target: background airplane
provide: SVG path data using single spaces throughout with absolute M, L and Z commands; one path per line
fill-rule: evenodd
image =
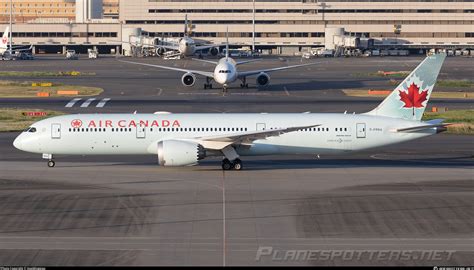
M 445 130 L 447 125 L 441 119 L 426 121 L 421 120 L 446 55 L 438 54 L 426 58 L 388 97 L 373 110 L 364 114 L 307 113 L 284 113 L 262 114 L 249 113 L 223 114 L 82 114 L 58 116 L 36 122 L 19 135 L 13 143 L 16 148 L 24 151 L 43 154 L 43 158 L 48 159 L 48 167 L 55 166 L 54 155 L 121 155 L 144 154 L 156 155 L 160 166 L 181 166 L 194 165 L 204 158 L 214 156 L 223 156 L 222 166 L 223 170 L 242 170 L 241 156 L 306 154 L 311 155 L 344 154 L 408 141 L 432 135 Z
M 181 56 L 187 57 L 188 56 L 194 56 L 198 52 L 209 49 L 209 53 L 215 57 L 219 52 L 219 47 L 224 45 L 215 44 L 201 45 L 197 41 L 190 37 L 189 33 L 187 15 L 185 17 L 184 36 L 180 38 L 171 38 L 159 37 L 159 44 L 145 46 L 153 46 L 155 49 L 157 55 L 163 55 L 168 52 L 175 52 L 175 54 L 167 54 L 168 57 Z M 134 42 L 126 42 L 122 41 L 121 42 L 133 45 L 139 47 L 145 45 Z
M 14 47 L 10 44 L 12 44 L 11 38 L 11 32 L 9 27 L 7 26 L 3 34 L 0 44 L 0 55 L 3 57 L 10 57 L 18 54 L 19 53 L 26 51 L 30 51 L 32 49 L 32 45 L 31 44 L 29 48 L 25 48 L 25 46 L 16 46 Z
M 270 77 L 267 73 L 283 70 L 312 65 L 317 63 L 312 63 L 288 66 L 239 72 L 236 67 L 239 65 L 261 60 L 259 59 L 254 59 L 237 62 L 233 59 L 229 57 L 229 44 L 227 39 L 225 56 L 216 62 L 211 60 L 193 59 L 194 60 L 214 64 L 216 65 L 213 72 L 178 68 L 160 65 L 151 64 L 120 60 L 119 61 L 132 64 L 153 67 L 183 72 L 184 74 L 181 79 L 182 84 L 185 86 L 190 87 L 194 85 L 196 81 L 196 74 L 204 76 L 206 78 L 206 82 L 204 85 L 204 89 L 208 88 L 212 88 L 212 80 L 222 85 L 223 91 L 227 91 L 228 85 L 238 80 L 241 80 L 240 88 L 248 88 L 247 77 L 257 75 L 256 82 L 258 86 L 267 86 L 270 82 Z

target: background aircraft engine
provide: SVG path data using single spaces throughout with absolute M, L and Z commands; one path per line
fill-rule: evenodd
M 210 50 L 210 54 L 213 56 L 217 56 L 219 52 L 219 49 L 216 47 L 212 47 Z
M 185 86 L 189 86 L 187 87 L 193 86 L 196 80 L 196 78 L 194 74 L 192 73 L 187 73 L 182 76 L 182 84 Z
M 201 160 L 206 157 L 206 152 L 203 146 L 197 143 L 188 141 L 172 140 L 166 140 L 158 142 L 158 161 L 159 165 L 164 166 L 182 166 L 193 165 L 197 164 L 199 160 Z
M 267 86 L 269 84 L 270 80 L 270 76 L 267 74 L 265 73 L 261 73 L 257 76 L 256 81 L 257 85 L 260 86 Z
M 157 47 L 155 51 L 157 55 L 163 55 L 165 52 L 166 51 L 165 48 L 161 47 Z

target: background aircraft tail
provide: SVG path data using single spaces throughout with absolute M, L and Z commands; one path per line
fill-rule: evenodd
M 406 77 L 404 81 L 397 86 L 388 97 L 373 110 L 365 114 L 392 117 L 420 121 L 426 108 L 441 68 L 447 54 L 436 54 L 427 57 Z
M 0 43 L 0 48 L 3 49 L 7 49 L 8 47 L 9 31 L 9 27 L 7 26 L 4 33 L 3 34 L 2 39 Z

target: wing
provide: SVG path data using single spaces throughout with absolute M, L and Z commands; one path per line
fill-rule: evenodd
M 216 65 L 218 64 L 218 62 L 210 60 L 199 59 L 193 58 L 191 59 L 197 61 L 198 61 L 206 63 L 208 63 Z
M 136 42 L 132 42 L 113 40 L 108 40 L 108 41 L 121 43 L 133 45 L 138 47 L 142 46 L 143 47 L 149 47 L 160 48 L 164 48 L 170 50 L 179 50 L 179 47 L 176 45 L 165 45 L 147 44 L 143 44 Z
M 13 50 L 19 52 L 25 51 L 29 51 L 32 50 L 32 45 L 28 48 L 20 48 L 20 50 L 17 46 L 16 49 L 14 46 Z
M 195 46 L 195 49 L 196 51 L 208 49 L 216 47 L 224 46 L 222 45 L 212 44 L 214 45 L 201 45 Z
M 244 60 L 242 61 L 236 62 L 236 65 L 240 65 L 253 62 L 259 61 L 263 60 L 261 58 L 259 59 Z
M 196 138 L 202 146 L 208 149 L 217 150 L 221 150 L 226 147 L 230 145 L 247 145 L 251 144 L 256 140 L 265 139 L 271 137 L 279 136 L 283 134 L 300 130 L 316 127 L 321 125 L 317 124 L 319 125 L 300 126 L 291 127 L 282 129 L 278 129 L 258 131 L 246 132 L 240 133 L 236 133 L 225 135 L 204 137 Z
M 145 66 L 158 68 L 176 71 L 178 71 L 186 73 L 192 73 L 201 75 L 207 77 L 213 78 L 213 73 L 211 72 L 202 71 L 196 70 L 184 69 L 166 66 L 157 65 L 153 64 L 142 63 L 127 61 L 121 60 L 117 60 L 120 61 L 120 62 L 132 64 Z
M 244 77 L 258 74 L 263 72 L 267 73 L 282 70 L 291 69 L 301 67 L 314 65 L 319 63 L 315 62 L 314 62 L 312 63 L 304 64 L 288 66 L 273 68 L 265 69 L 250 71 L 239 72 L 238 75 L 240 77 Z

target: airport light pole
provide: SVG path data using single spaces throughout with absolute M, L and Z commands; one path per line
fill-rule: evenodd
M 253 0 L 253 24 L 252 41 L 252 53 L 256 52 L 255 51 L 255 0 Z
M 10 33 L 8 33 L 9 35 L 9 39 L 10 53 L 11 55 L 12 49 L 12 31 L 13 33 L 12 28 L 12 14 L 13 4 L 13 0 L 10 0 L 10 22 L 9 20 L 10 28 Z

